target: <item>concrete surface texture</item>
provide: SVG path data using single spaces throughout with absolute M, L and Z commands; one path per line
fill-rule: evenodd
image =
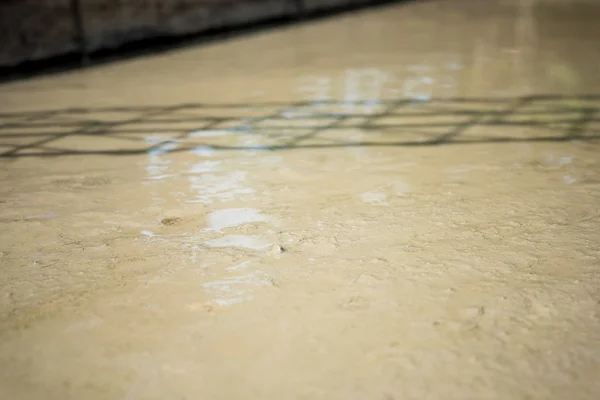
M 471 1 L 435 0 L 406 3 L 191 48 L 0 86 L 0 399 L 210 399 L 551 400 L 600 398 L 600 152 L 599 3 L 591 1 L 528 0 Z
M 211 29 L 224 28 L 286 16 L 298 15 L 300 11 L 296 0 L 99 0 L 90 1 L 80 0 L 87 44 L 87 50 L 91 51 L 119 46 L 137 40 L 197 33 Z M 2 0 L 0 4 L 0 30 L 2 41 L 0 48 L 0 66 L 12 66 L 24 61 L 39 60 L 79 50 L 78 34 L 71 7 L 71 0 L 40 1 L 36 0 Z M 354 4 L 369 3 L 370 0 L 301 0 L 302 8 L 307 12 Z

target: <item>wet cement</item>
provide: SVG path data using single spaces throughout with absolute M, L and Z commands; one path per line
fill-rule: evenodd
M 600 79 L 597 73 L 600 4 L 592 1 L 448 1 L 414 2 L 190 49 L 184 49 L 78 72 L 3 85 L 0 89 L 0 221 L 0 398 L 19 399 L 596 399 L 600 394 L 600 158 L 599 133 Z

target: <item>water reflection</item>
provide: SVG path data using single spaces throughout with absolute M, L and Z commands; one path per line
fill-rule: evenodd
M 192 214 L 203 214 L 206 206 L 212 210 L 205 214 L 204 221 L 198 221 L 205 227 L 177 234 L 159 234 L 151 229 L 142 230 L 140 234 L 148 240 L 158 243 L 182 255 L 181 264 L 170 266 L 167 271 L 183 269 L 196 269 L 203 272 L 201 278 L 201 287 L 212 296 L 216 305 L 227 306 L 251 299 L 253 291 L 268 283 L 260 269 L 260 257 L 265 257 L 274 243 L 262 234 L 274 220 L 260 210 L 249 207 L 224 208 L 229 203 L 247 203 L 259 200 L 265 195 L 252 186 L 252 175 L 263 168 L 277 165 L 282 159 L 278 156 L 260 156 L 253 150 L 232 154 L 217 154 L 210 145 L 195 146 L 186 151 L 188 156 L 179 157 L 169 152 L 181 145 L 181 141 L 158 135 L 150 135 L 144 140 L 153 146 L 147 153 L 146 178 L 143 183 L 150 186 L 152 202 L 156 207 L 164 204 L 172 186 L 182 180 L 186 180 L 188 189 L 176 200 Z M 188 140 L 223 137 L 248 146 L 261 144 L 256 135 L 235 129 L 195 130 L 187 135 Z M 237 249 L 236 264 L 231 265 L 224 264 L 223 257 Z M 260 223 L 257 234 L 244 234 L 244 228 Z M 240 121 L 243 126 L 251 121 Z
M 283 32 L 213 46 L 180 57 L 171 54 L 93 72 L 98 78 L 82 109 L 70 109 L 83 95 L 57 101 L 58 111 L 1 113 L 0 142 L 6 167 L 6 210 L 22 200 L 42 199 L 43 203 L 15 211 L 34 216 L 57 210 L 61 218 L 22 222 L 4 213 L 6 254 L 0 254 L 10 291 L 23 299 L 4 298 L 9 318 L 28 328 L 6 343 L 8 359 L 15 358 L 15 379 L 37 371 L 34 381 L 74 383 L 67 390 L 89 387 L 90 375 L 112 382 L 116 395 L 133 382 L 132 397 L 158 397 L 147 384 L 193 399 L 199 392 L 213 398 L 280 397 L 303 390 L 302 379 L 322 388 L 323 398 L 347 388 L 348 397 L 390 398 L 408 388 L 397 377 L 422 379 L 410 359 L 432 361 L 447 349 L 470 370 L 435 385 L 453 363 L 443 362 L 413 393 L 442 388 L 431 397 L 444 398 L 446 382 L 458 382 L 460 392 L 475 377 L 500 388 L 512 376 L 495 378 L 470 359 L 524 360 L 522 382 L 548 382 L 547 369 L 535 367 L 535 355 L 549 349 L 588 350 L 595 331 L 592 275 L 597 271 L 599 173 L 597 148 L 600 96 L 562 98 L 563 86 L 545 86 L 547 68 L 523 68 L 533 61 L 543 64 L 554 56 L 568 66 L 566 54 L 527 53 L 512 33 L 517 12 L 503 3 L 481 6 L 481 24 L 461 9 L 463 2 L 445 3 L 448 12 L 426 14 L 430 2 L 412 2 L 422 11 L 379 14 L 376 19 L 346 18 L 343 24 L 357 32 L 350 41 L 335 28 L 310 27 L 321 40 L 298 41 L 300 66 L 287 63 Z M 64 175 L 102 174 L 112 179 L 103 186 L 55 183 Z M 46 369 L 63 353 L 67 367 L 81 368 L 82 353 L 92 369 L 72 378 L 73 368 Z M 241 49 L 266 57 L 244 57 L 244 63 L 222 75 L 222 66 L 231 66 L 231 55 Z M 553 42 L 574 45 L 580 38 L 561 28 Z M 258 386 L 226 385 L 231 379 L 258 377 Z M 591 72 L 578 78 L 592 91 L 598 89 Z M 65 215 L 50 204 L 83 205 Z M 365 356 L 370 364 L 346 369 L 347 362 Z M 525 352 L 538 337 L 546 337 L 545 348 Z M 570 80 L 564 69 L 553 71 L 566 87 Z M 550 368 L 564 362 L 564 352 L 547 361 Z M 574 341 L 564 344 L 563 327 L 574 335 Z M 110 377 L 102 375 L 106 365 L 118 367 Z M 289 385 L 289 368 L 302 375 Z M 344 370 L 343 382 L 326 376 Z M 64 335 L 58 331 L 70 326 L 78 334 Z M 70 234 L 56 246 L 56 232 Z M 28 109 L 24 97 L 12 107 Z M 531 152 L 523 152 L 520 143 L 531 143 Z M 580 336 L 575 325 L 588 322 Z M 574 354 L 571 365 L 586 361 Z M 34 349 L 19 355 L 10 349 Z M 498 396 L 511 398 L 510 387 Z M 579 56 L 571 64 L 587 62 Z
M 260 186 L 270 170 L 277 169 L 293 176 L 306 176 L 302 159 L 265 152 L 278 146 L 291 148 L 302 143 L 346 148 L 334 157 L 353 159 L 353 168 L 359 169 L 381 157 L 379 150 L 363 144 L 387 140 L 396 133 L 414 142 L 465 142 L 478 135 L 477 124 L 496 127 L 487 135 L 507 135 L 510 127 L 524 127 L 517 135 L 533 135 L 531 125 L 534 118 L 557 119 L 543 99 L 524 98 L 513 101 L 477 99 L 452 99 L 458 94 L 457 75 L 463 67 L 458 57 L 449 53 L 437 57 L 437 63 L 422 62 L 407 66 L 408 73 L 402 77 L 390 70 L 374 68 L 350 68 L 331 76 L 304 76 L 297 80 L 301 103 L 277 104 L 269 110 L 265 101 L 265 109 L 254 115 L 224 121 L 229 126 L 223 127 L 211 123 L 211 128 L 192 130 L 183 137 L 172 138 L 167 135 L 150 135 L 144 140 L 151 146 L 147 153 L 146 178 L 143 183 L 150 186 L 153 204 L 159 206 L 165 203 L 173 182 L 185 181 L 187 189 L 176 200 L 193 213 L 202 214 L 201 226 L 197 229 L 169 236 L 147 229 L 141 233 L 146 239 L 166 241 L 170 248 L 179 248 L 183 258 L 180 264 L 188 268 L 200 268 L 207 271 L 202 279 L 204 289 L 218 297 L 213 301 L 223 305 L 248 300 L 265 282 L 261 262 L 281 240 L 274 233 L 275 220 L 270 210 L 253 206 L 270 204 L 270 186 Z M 415 190 L 400 174 L 389 182 L 364 186 L 351 195 L 360 204 L 376 207 L 389 207 L 397 196 L 408 196 Z M 472 165 L 445 165 L 449 182 L 458 182 L 474 170 Z M 223 112 L 228 114 L 256 112 L 249 105 L 227 108 Z M 322 173 L 334 172 L 328 162 L 310 164 Z M 567 156 L 560 156 L 548 164 L 561 166 L 568 161 Z M 564 184 L 576 182 L 577 178 L 571 175 L 563 175 Z M 303 188 L 286 188 L 284 182 L 279 182 L 282 193 Z M 223 262 L 224 256 L 233 257 L 231 263 Z M 404 160 L 401 164 L 414 164 L 413 160 Z M 404 102 L 397 100 L 399 89 Z M 243 294 L 233 287 L 244 287 Z M 230 147 L 241 151 L 222 151 Z M 399 132 L 390 132 L 391 127 Z
M 212 163 L 208 164 L 202 162 L 196 164 L 193 168 L 194 173 L 188 173 L 188 178 L 190 187 L 190 191 L 195 194 L 185 202 L 189 203 L 199 203 L 210 204 L 215 202 L 239 200 L 252 200 L 256 198 L 254 189 L 246 185 L 246 181 L 247 171 L 239 170 L 228 172 L 219 171 L 219 164 Z
M 222 139 L 240 144 L 247 150 L 233 155 L 216 153 L 210 145 L 199 146 L 188 151 L 196 158 L 186 170 L 160 158 L 167 150 L 177 146 L 177 141 L 164 141 L 149 152 L 148 177 L 153 180 L 166 179 L 182 174 L 188 182 L 189 190 L 183 201 L 189 205 L 200 204 L 211 207 L 205 218 L 205 228 L 188 234 L 179 244 L 189 255 L 184 264 L 190 266 L 196 263 L 213 265 L 220 270 L 211 272 L 220 279 L 206 281 L 203 286 L 206 291 L 213 294 L 215 303 L 224 306 L 252 299 L 252 291 L 269 284 L 261 267 L 260 258 L 267 255 L 277 243 L 262 235 L 275 223 L 268 211 L 249 207 L 222 207 L 228 203 L 242 204 L 265 203 L 268 193 L 252 186 L 253 174 L 271 167 L 292 172 L 301 166 L 283 162 L 281 156 L 269 155 L 259 151 L 265 148 L 265 136 L 254 134 L 257 124 L 271 124 L 277 119 L 267 118 L 241 118 L 234 127 L 227 129 L 194 130 L 187 135 L 190 139 Z M 375 68 L 346 70 L 342 76 L 308 76 L 298 79 L 297 91 L 309 107 L 291 107 L 279 111 L 277 117 L 293 122 L 299 117 L 314 124 L 310 119 L 313 113 L 342 113 L 348 115 L 369 116 L 383 113 L 388 106 L 382 101 L 398 83 L 397 77 L 388 71 Z M 401 83 L 404 97 L 415 100 L 427 100 L 434 94 L 434 90 L 443 90 L 449 96 L 455 88 L 453 78 L 439 79 L 443 83 L 440 87 L 427 75 L 433 72 L 431 67 L 419 65 L 412 69 L 415 76 Z M 376 206 L 388 206 L 388 195 L 404 195 L 411 190 L 404 180 L 398 180 L 383 192 L 378 188 L 362 193 L 356 193 L 362 202 Z M 240 250 L 246 255 L 234 265 L 213 264 L 210 260 L 233 248 Z M 378 133 L 350 127 L 343 131 L 345 141 L 360 143 L 367 134 L 374 136 Z M 307 126 L 305 133 L 284 127 L 278 131 L 277 140 L 292 140 L 299 135 L 310 135 L 313 130 Z M 357 147 L 346 150 L 352 157 L 365 163 L 372 156 L 369 149 Z M 459 68 L 455 59 L 445 61 L 448 71 L 455 71 Z M 331 104 L 333 94 L 341 91 L 343 101 L 339 105 Z M 254 226 L 252 234 L 246 233 L 246 227 Z M 181 171 L 170 171 L 170 166 Z
M 207 217 L 207 230 L 210 230 L 219 232 L 225 228 L 230 228 L 249 223 L 260 222 L 265 222 L 269 220 L 269 218 L 256 209 L 250 208 L 233 208 L 229 209 L 222 209 L 211 212 Z

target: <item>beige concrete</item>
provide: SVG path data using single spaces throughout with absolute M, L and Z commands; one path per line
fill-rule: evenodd
M 440 399 L 596 399 L 600 397 L 600 251 L 599 54 L 597 50 L 599 4 L 591 1 L 439 1 L 416 2 L 185 50 L 0 87 L 0 203 L 0 399 Z

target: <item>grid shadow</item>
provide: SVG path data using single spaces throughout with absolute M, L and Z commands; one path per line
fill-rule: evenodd
M 592 141 L 600 140 L 600 95 L 580 96 L 537 96 L 497 99 L 456 98 L 419 101 L 404 99 L 377 101 L 270 102 L 241 104 L 182 104 L 165 106 L 77 108 L 0 113 L 0 158 L 39 157 L 74 155 L 131 155 L 147 153 L 173 142 L 179 143 L 168 151 L 185 151 L 201 146 L 209 146 L 216 150 L 260 150 L 271 151 L 347 147 L 381 147 L 458 145 L 484 143 Z M 252 144 L 238 143 L 232 136 L 252 139 Z M 154 140 L 148 140 L 149 136 L 159 136 Z

